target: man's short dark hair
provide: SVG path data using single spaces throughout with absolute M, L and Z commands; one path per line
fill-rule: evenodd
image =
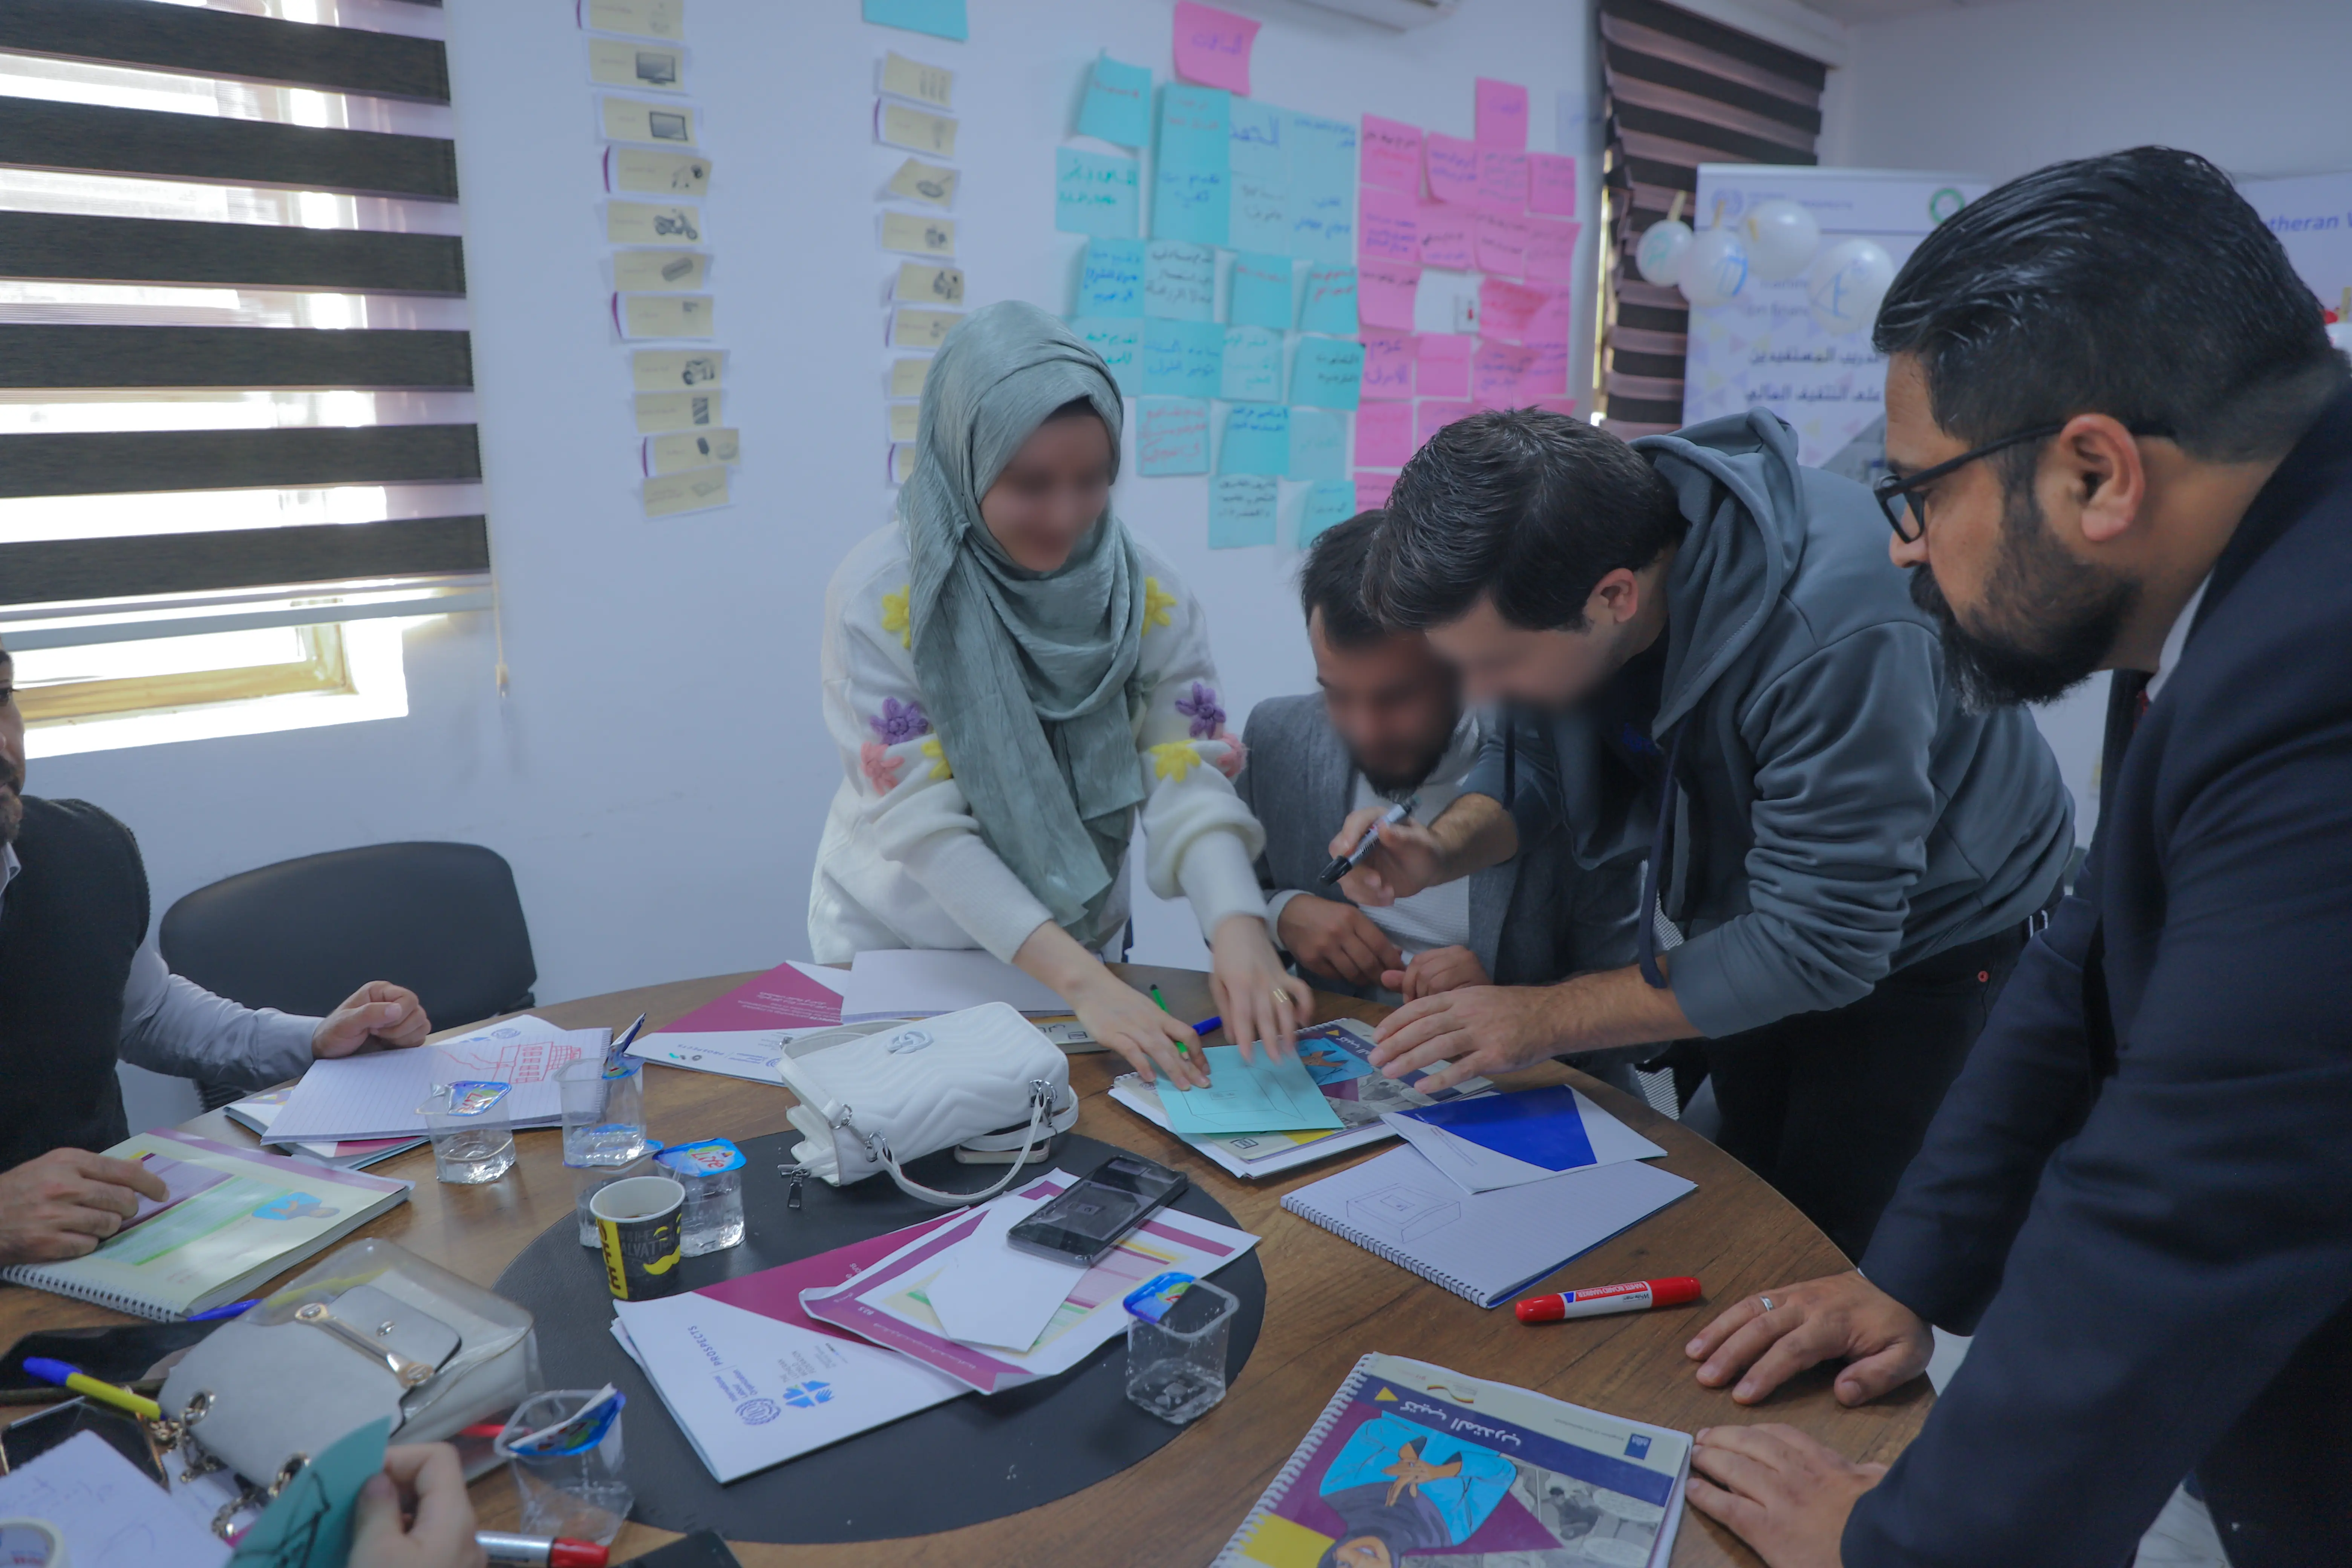
M 1363 597 L 1365 567 L 1370 546 L 1385 522 L 1385 513 L 1378 509 L 1367 510 L 1324 531 L 1311 542 L 1298 574 L 1302 611 L 1310 621 L 1320 611 L 1324 642 L 1336 648 L 1361 648 L 1381 641 L 1392 634 L 1370 611 Z
M 1411 458 L 1394 486 L 1387 510 L 1389 521 L 1374 542 L 1366 566 L 1365 596 L 1371 612 L 1392 629 L 1424 630 L 1459 619 L 1485 595 L 1507 623 L 1526 629 L 1585 629 L 1584 607 L 1597 584 L 1612 570 L 1644 568 L 1683 538 L 1688 528 L 1667 482 L 1622 440 L 1580 420 L 1547 411 L 1517 409 L 1479 413 L 1444 427 Z
M 1922 363 L 1935 423 L 1970 446 L 2087 412 L 2165 426 L 2193 458 L 2232 462 L 2275 455 L 2292 445 L 2347 371 L 2326 340 L 2321 304 L 2292 268 L 2279 241 L 2218 167 L 2194 153 L 2151 146 L 2049 165 L 1993 190 L 1935 229 L 1902 267 L 1878 313 L 1873 341 L 1881 353 L 1915 354 Z

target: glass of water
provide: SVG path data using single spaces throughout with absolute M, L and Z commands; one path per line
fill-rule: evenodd
M 475 1184 L 497 1181 L 513 1166 L 515 1149 L 505 1091 L 508 1086 L 470 1083 L 436 1085 L 419 1109 L 433 1147 L 438 1181 L 454 1184 Z
M 598 1394 L 594 1390 L 548 1391 L 532 1396 L 516 1409 L 498 1441 L 498 1451 L 508 1458 L 520 1497 L 520 1532 L 609 1543 L 617 1534 L 635 1500 L 625 1471 L 621 1413 L 615 1412 L 600 1435 L 591 1434 L 584 1447 L 560 1453 L 517 1452 L 508 1446 L 516 1439 L 568 1419 Z
M 667 1147 L 656 1158 L 659 1165 L 684 1186 L 686 1195 L 681 1226 L 681 1253 L 689 1258 L 732 1247 L 742 1241 L 746 1230 L 740 1184 L 746 1158 L 730 1140 L 713 1139 Z
M 600 1057 L 564 1065 L 556 1075 L 562 1105 L 564 1163 L 574 1166 L 626 1164 L 647 1152 L 646 1121 L 643 1096 L 644 1064 L 634 1060 L 625 1061 L 625 1070 L 609 1073 Z
M 1157 1321 L 1139 1313 L 1135 1296 L 1129 1298 L 1127 1396 L 1135 1405 L 1171 1424 L 1186 1425 L 1221 1401 L 1226 1391 L 1227 1343 L 1238 1300 L 1216 1286 L 1196 1279 L 1183 1286 Z

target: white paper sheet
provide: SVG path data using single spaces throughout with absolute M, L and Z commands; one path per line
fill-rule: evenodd
M 1388 1112 L 1381 1118 L 1438 1169 L 1469 1193 L 1481 1193 L 1547 1179 L 1560 1173 L 1498 1152 L 1443 1127 L 1432 1125 L 1412 1112 Z M 1570 1089 L 1581 1125 L 1594 1155 L 1593 1166 L 1663 1157 L 1667 1151 L 1638 1133 L 1579 1090 Z
M 879 950 L 856 953 L 843 996 L 844 1022 L 938 1016 L 994 1002 L 1006 1002 L 1027 1015 L 1068 1016 L 1069 1005 L 1045 985 L 983 951 Z
M 83 1432 L 0 1480 L 0 1517 L 37 1519 L 51 1524 L 64 1539 L 75 1568 L 147 1568 L 164 1563 L 176 1568 L 213 1568 L 226 1560 L 230 1550 L 95 1433 Z
M 514 1086 L 505 1106 L 513 1126 L 559 1125 L 562 1103 L 554 1073 L 567 1063 L 600 1057 L 611 1037 L 608 1029 L 567 1031 L 527 1014 L 430 1047 L 373 1053 L 312 1063 L 271 1126 L 268 1141 L 276 1143 L 418 1136 L 425 1126 L 416 1108 L 436 1083 L 463 1080 L 505 1081 Z
M 948 1335 L 961 1342 L 1026 1352 L 1033 1347 L 1084 1272 L 1078 1265 L 1018 1250 L 1008 1244 L 1006 1234 L 1040 1206 L 1043 1200 L 1013 1196 L 992 1205 L 976 1233 L 946 1255 L 946 1264 L 925 1288 L 926 1298 Z

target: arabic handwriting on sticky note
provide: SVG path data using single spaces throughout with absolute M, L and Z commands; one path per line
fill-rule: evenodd
M 1286 184 L 1278 184 L 1235 170 L 1231 176 L 1228 231 L 1226 244 L 1234 248 L 1289 254 L 1296 247 L 1296 223 L 1291 195 Z
M 1276 538 L 1279 481 L 1273 476 L 1220 474 L 1210 480 L 1209 544 L 1212 549 L 1242 548 L 1274 544 Z M 1209 1047 L 1208 1051 L 1235 1048 Z
M 1515 215 L 1480 211 L 1474 221 L 1478 267 L 1482 272 L 1515 278 L 1523 276 L 1526 270 L 1526 252 L 1531 237 L 1527 220 Z
M 1209 404 L 1201 398 L 1146 398 L 1139 399 L 1137 448 L 1139 468 L 1146 478 L 1207 473 L 1210 467 Z
M 1425 157 L 1430 194 L 1438 200 L 1459 205 L 1475 205 L 1479 192 L 1479 149 L 1475 142 L 1432 132 L 1425 136 Z
M 1367 331 L 1362 336 L 1363 356 L 1361 378 L 1361 398 L 1376 400 L 1411 400 L 1414 394 L 1415 347 L 1412 337 L 1407 333 Z
M 1437 202 L 1423 202 L 1420 206 L 1421 262 L 1424 266 L 1467 271 L 1475 267 L 1473 213 L 1466 207 Z
M 1206 322 L 1213 320 L 1215 290 L 1216 252 L 1213 246 L 1174 240 L 1154 239 L 1146 242 L 1143 285 L 1143 312 L 1147 317 Z
M 1228 401 L 1243 403 L 1271 403 L 1280 400 L 1283 362 L 1283 335 L 1268 328 L 1239 326 L 1224 329 L 1220 396 Z
M 1084 247 L 1075 315 L 1093 319 L 1133 319 L 1144 315 L 1145 242 L 1138 238 L 1091 237 Z
M 1065 147 L 1055 149 L 1055 226 L 1057 231 L 1110 237 L 1130 237 L 1139 234 L 1139 175 L 1137 159 Z
M 1425 445 L 1432 437 L 1447 426 L 1471 416 L 1475 410 L 1475 405 L 1467 401 L 1448 401 L 1424 398 L 1415 404 L 1417 442 Z
M 1409 265 L 1367 262 L 1357 269 L 1357 307 L 1360 319 L 1366 327 L 1382 327 L 1409 331 L 1414 326 L 1414 302 L 1421 268 Z
M 1481 282 L 1479 292 L 1480 321 L 1485 336 L 1516 342 L 1523 341 L 1529 321 L 1549 296 L 1547 292 L 1502 279 L 1489 279 Z
M 1342 339 L 1308 337 L 1299 340 L 1292 374 L 1292 402 L 1306 406 L 1354 410 L 1359 405 L 1364 351 L 1362 343 Z
M 969 39 L 965 0 L 863 0 L 862 17 L 865 22 L 961 41 Z
M 1343 479 L 1315 482 L 1307 489 L 1296 542 L 1302 549 L 1324 530 L 1347 521 L 1357 511 L 1355 488 L 1350 479 Z
M 1527 155 L 1523 153 L 1484 147 L 1479 151 L 1478 203 L 1490 209 L 1516 213 L 1523 211 L 1527 205 L 1528 177 Z
M 1179 76 L 1187 80 L 1246 95 L 1249 91 L 1249 57 L 1260 23 L 1191 0 L 1179 0 L 1174 9 L 1173 36 L 1174 64 Z
M 1103 358 L 1122 395 L 1134 397 L 1143 391 L 1140 363 L 1144 323 L 1140 318 L 1113 319 L 1074 317 L 1071 329 Z M 901 361 L 900 364 L 928 365 L 929 361 Z M 912 395 L 919 395 L 921 388 L 918 379 Z M 894 390 L 897 384 L 897 374 L 894 370 Z
M 1360 175 L 1362 184 L 1417 195 L 1421 188 L 1423 155 L 1423 134 L 1418 127 L 1368 114 L 1361 120 Z
M 1214 322 L 1146 320 L 1142 342 L 1143 391 L 1149 394 L 1205 398 L 1218 397 L 1222 384 L 1222 357 L 1224 329 Z
M 1224 246 L 1229 237 L 1230 149 L 1230 95 L 1221 89 L 1171 83 L 1162 90 L 1150 232 L 1155 237 Z
M 1357 508 L 1361 511 L 1384 508 L 1390 500 L 1397 477 L 1395 473 L 1359 469 L 1354 473 L 1354 487 Z
M 1360 194 L 1359 255 L 1364 258 L 1418 264 L 1421 260 L 1419 221 L 1420 202 L 1413 195 L 1368 185 Z
M 1360 407 L 1356 418 L 1356 461 L 1376 468 L 1402 468 L 1415 449 L 1412 436 L 1413 407 L 1409 402 L 1367 402 Z
M 1228 313 L 1231 323 L 1237 326 L 1258 326 L 1283 332 L 1291 327 L 1293 305 L 1292 263 L 1286 255 L 1244 252 L 1236 255 L 1232 268 Z
M 1576 213 L 1576 160 L 1570 156 L 1542 153 L 1529 153 L 1529 209 L 1535 213 L 1573 216 Z
M 1448 334 L 1421 334 L 1417 345 L 1417 388 L 1421 397 L 1466 398 L 1469 392 L 1469 366 L 1474 340 L 1466 336 Z
M 1359 329 L 1357 269 L 1352 267 L 1312 268 L 1307 274 L 1305 297 L 1299 321 L 1300 331 L 1342 336 L 1353 335 Z
M 1290 161 L 1293 253 L 1311 261 L 1335 265 L 1353 259 L 1356 247 L 1355 180 L 1360 142 L 1357 127 L 1351 122 L 1290 112 L 1285 121 Z
M 1496 342 L 1482 342 L 1473 360 L 1472 387 L 1473 400 L 1498 407 L 1517 405 L 1528 393 L 1527 378 L 1536 361 L 1536 351 L 1526 346 Z
M 1243 404 L 1232 407 L 1227 415 L 1218 466 L 1220 473 L 1280 478 L 1289 467 L 1290 409 L 1286 405 Z
M 1151 74 L 1149 68 L 1115 60 L 1106 53 L 1098 56 L 1090 72 L 1078 119 L 1077 132 L 1124 146 L 1139 148 L 1149 143 Z
M 1581 227 L 1573 222 L 1531 219 L 1528 221 L 1528 242 L 1525 253 L 1526 277 L 1530 280 L 1569 284 L 1572 279 L 1574 254 Z
M 1476 79 L 1475 104 L 1475 140 L 1480 145 L 1517 152 L 1525 152 L 1528 121 L 1528 93 L 1525 86 L 1481 77 Z
M 1286 186 L 1292 174 L 1283 126 L 1287 113 L 1279 108 L 1236 96 L 1228 100 L 1229 140 L 1228 164 L 1235 176 L 1250 176 L 1278 186 Z

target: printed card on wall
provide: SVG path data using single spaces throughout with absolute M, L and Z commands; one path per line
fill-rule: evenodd
M 649 148 L 608 146 L 603 158 L 607 191 L 663 195 L 699 197 L 707 193 L 712 168 L 711 160 L 704 154 L 665 152 Z
M 706 285 L 710 257 L 702 252 L 648 249 L 617 251 L 614 256 L 614 281 L 619 290 L 650 292 L 701 290 Z
M 723 465 L 696 468 L 645 479 L 642 487 L 643 513 L 648 518 L 660 518 L 726 506 L 730 503 L 728 470 Z
M 919 262 L 901 263 L 893 282 L 889 299 L 900 302 L 961 306 L 964 301 L 965 277 L 961 268 Z
M 1209 403 L 1200 399 L 1144 397 L 1138 401 L 1136 446 L 1138 468 L 1144 477 L 1164 477 L 1208 473 L 1210 468 Z
M 719 427 L 703 431 L 685 431 L 648 437 L 644 442 L 644 468 L 647 475 L 664 475 L 716 464 L 730 464 L 740 460 L 740 433 L 732 428 Z
M 932 157 L 953 158 L 956 153 L 958 123 L 952 117 L 924 111 L 898 102 L 877 99 L 875 113 L 875 137 L 882 144 Z
M 605 38 L 589 39 L 590 79 L 602 85 L 674 91 L 684 89 L 684 52 L 681 48 Z
M 684 0 L 580 0 L 576 16 L 583 27 L 676 42 L 684 41 Z
M 721 395 L 716 392 L 640 392 L 633 396 L 636 428 L 639 434 L 657 434 L 675 430 L 719 426 L 722 421 Z
M 942 216 L 885 211 L 879 215 L 878 243 L 884 250 L 947 258 L 955 256 L 957 220 Z
M 1150 68 L 1121 63 L 1105 53 L 1098 56 L 1090 71 L 1077 121 L 1078 133 L 1139 150 L 1150 142 L 1150 112 L 1152 79 Z
M 900 166 L 884 188 L 887 195 L 898 199 L 944 208 L 953 205 L 960 179 L 958 171 L 945 166 L 927 163 L 910 156 Z
M 721 383 L 726 355 L 722 350 L 637 350 L 631 354 L 633 387 L 640 392 L 718 386 Z
M 715 299 L 706 295 L 659 295 L 614 293 L 612 300 L 615 327 L 625 339 L 708 339 L 715 335 Z
M 879 70 L 879 87 L 884 93 L 914 100 L 942 110 L 952 109 L 954 73 L 946 68 L 913 60 L 891 51 L 886 53 Z
M 677 101 L 653 102 L 607 96 L 600 102 L 602 132 L 611 141 L 648 143 L 662 147 L 694 148 L 697 144 L 697 111 L 691 104 Z
M 606 202 L 606 239 L 613 244 L 647 245 L 704 242 L 706 236 L 698 207 L 689 205 L 665 205 L 614 200 Z
M 1220 474 L 1210 480 L 1209 544 L 1212 549 L 1243 548 L 1276 542 L 1279 484 L 1274 476 Z

